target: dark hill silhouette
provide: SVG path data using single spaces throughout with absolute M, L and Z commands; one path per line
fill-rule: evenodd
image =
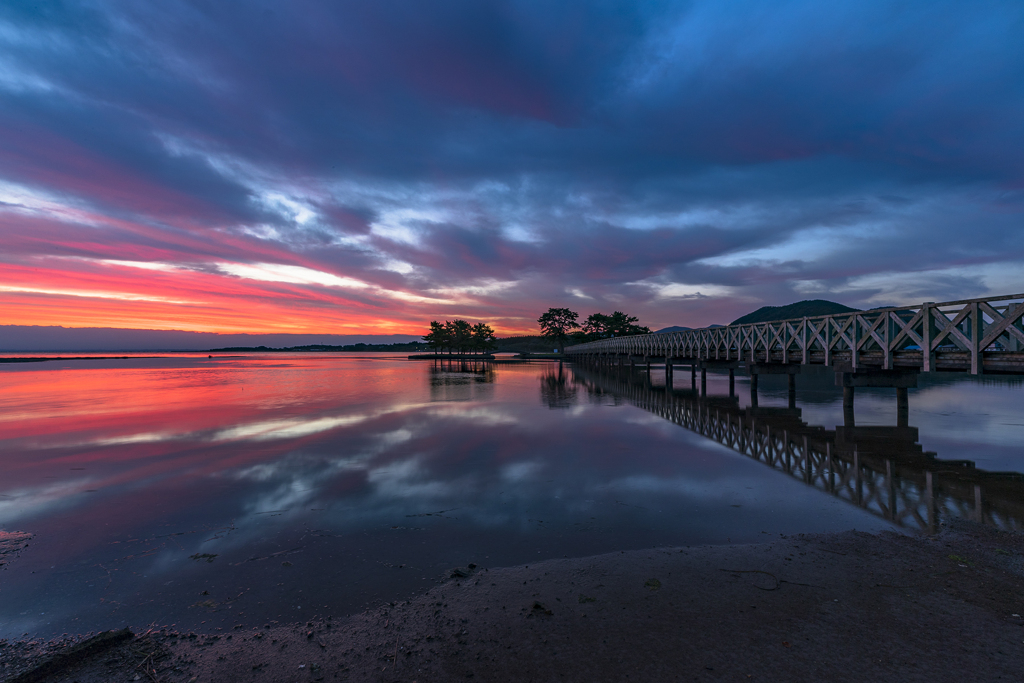
M 660 329 L 653 332 L 654 334 L 665 333 L 678 332 L 689 331 L 693 328 L 682 326 L 671 326 L 664 328 Z
M 558 345 L 557 343 L 540 335 L 521 335 L 495 339 L 495 347 L 491 353 L 506 353 L 510 352 L 521 353 L 525 352 L 530 353 L 551 353 Z M 567 346 L 575 342 L 567 341 Z
M 733 321 L 733 325 L 785 320 L 804 317 L 808 317 L 856 312 L 860 310 L 830 301 L 818 299 L 814 300 L 806 300 L 782 306 L 764 306 Z

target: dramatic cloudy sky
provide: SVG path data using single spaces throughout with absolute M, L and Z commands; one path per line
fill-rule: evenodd
M 458 0 L 56 2 L 5 0 L 0 6 L 0 320 L 5 324 L 125 327 L 235 332 L 418 333 L 429 319 L 460 317 L 491 321 L 504 333 L 533 330 L 538 314 L 553 305 L 582 312 L 626 310 L 652 326 L 726 322 L 761 305 L 824 297 L 861 307 L 1024 291 L 1024 2 L 801 1 L 585 2 Z

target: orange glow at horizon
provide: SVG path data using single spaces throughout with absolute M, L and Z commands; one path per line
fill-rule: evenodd
M 332 257 L 317 259 L 282 242 L 257 237 L 232 229 L 214 229 L 180 216 L 162 219 L 159 227 L 148 220 L 133 220 L 60 203 L 59 199 L 30 197 L 18 208 L 0 207 L 6 230 L 0 231 L 0 324 L 11 325 L 166 330 L 213 333 L 378 335 L 391 334 L 422 336 L 432 320 L 462 319 L 487 322 L 501 335 L 537 334 L 535 305 L 490 297 L 504 284 L 424 289 L 418 279 L 381 268 L 381 260 L 365 259 L 352 265 L 337 265 Z
M 5 325 L 171 330 L 220 333 L 365 334 L 395 334 L 422 335 L 430 320 L 462 318 L 490 323 L 502 335 L 537 334 L 534 321 L 486 315 L 480 302 L 470 299 L 437 305 L 406 301 L 389 297 L 387 292 L 352 290 L 309 284 L 252 280 L 205 270 L 178 269 L 173 272 L 95 263 L 74 263 L 75 270 L 6 264 L 0 276 L 0 312 Z

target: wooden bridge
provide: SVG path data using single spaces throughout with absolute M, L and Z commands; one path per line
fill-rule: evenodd
M 614 366 L 573 367 L 573 380 L 593 393 L 609 393 L 696 433 L 902 527 L 933 533 L 941 520 L 956 517 L 967 518 L 1005 530 L 1024 530 L 1024 477 L 1019 473 L 989 472 L 977 469 L 971 461 L 938 459 L 934 453 L 923 452 L 916 427 L 856 427 L 847 425 L 830 430 L 804 423 L 797 408 L 740 408 L 735 397 L 705 397 L 695 392 L 651 387 L 649 374 Z
M 861 312 L 803 318 L 774 322 L 710 327 L 687 331 L 612 338 L 566 347 L 565 354 L 573 357 L 610 358 L 620 357 L 685 364 L 695 362 L 741 363 L 748 365 L 835 365 L 853 370 L 965 371 L 972 373 L 1024 373 L 1024 294 L 869 310 Z

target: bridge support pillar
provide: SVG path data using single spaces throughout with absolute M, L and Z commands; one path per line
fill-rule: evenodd
M 697 368 L 696 364 L 691 364 L 691 390 L 695 392 L 697 388 L 696 379 L 696 372 Z
M 843 404 L 844 426 L 849 427 L 855 427 L 854 404 L 854 386 L 843 386 Z
M 897 426 L 906 428 L 909 424 L 909 409 L 908 390 L 904 387 L 897 387 L 896 391 L 897 399 Z
M 784 374 L 789 375 L 789 409 L 795 408 L 795 375 L 801 372 L 801 365 L 789 363 L 748 363 L 748 368 L 751 379 L 751 403 L 753 407 L 757 407 L 756 398 L 757 379 L 759 375 L 778 374 Z
M 715 370 L 720 370 L 727 369 L 729 372 L 730 383 L 729 387 L 729 396 L 733 397 L 735 393 L 735 368 L 739 367 L 740 361 L 736 360 L 714 359 L 698 360 L 694 367 L 699 367 L 701 371 L 701 389 L 702 395 L 706 395 L 706 373 L 708 369 Z
M 852 368 L 848 366 L 837 368 L 836 385 L 844 388 L 844 422 L 853 427 L 853 413 L 854 387 L 895 388 L 897 393 L 897 425 L 904 427 L 908 425 L 909 415 L 909 404 L 907 388 L 917 388 L 918 368 L 898 369 Z
M 673 387 L 673 372 L 674 374 L 672 359 L 667 357 L 666 356 L 665 363 L 665 379 L 666 389 L 671 391 Z

